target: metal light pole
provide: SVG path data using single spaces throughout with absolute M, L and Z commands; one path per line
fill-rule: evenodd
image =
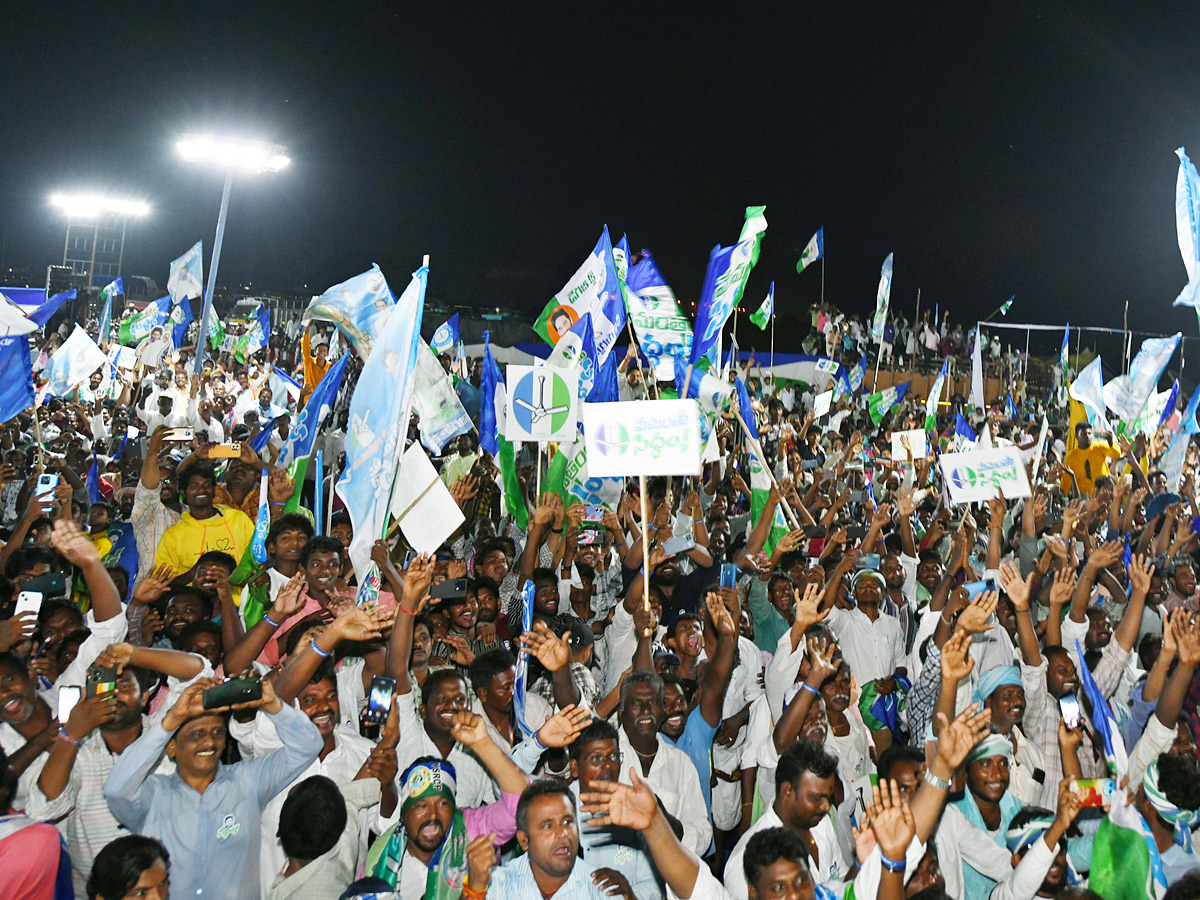
M 191 134 L 186 134 L 179 140 L 177 147 L 181 155 L 189 161 L 214 164 L 227 170 L 202 309 L 194 368 L 194 374 L 199 375 L 202 370 L 209 325 L 234 174 L 239 171 L 248 174 L 270 171 L 278 172 L 290 163 L 284 147 L 266 142 Z

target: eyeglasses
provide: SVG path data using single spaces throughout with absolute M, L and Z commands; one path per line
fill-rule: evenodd
M 590 755 L 582 758 L 584 762 L 593 767 L 597 767 L 607 762 L 615 764 L 619 766 L 622 760 L 622 755 L 620 751 L 615 753 Z

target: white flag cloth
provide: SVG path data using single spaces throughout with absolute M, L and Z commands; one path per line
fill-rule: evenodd
M 0 337 L 7 337 L 24 334 L 28 334 L 38 329 L 38 325 L 26 317 L 19 307 L 4 295 L 0 293 Z
M 185 299 L 198 298 L 203 295 L 202 278 L 203 280 L 202 241 L 197 241 L 189 250 L 171 262 L 167 284 L 168 291 L 174 303 L 178 303 Z
M 981 340 L 981 330 L 978 323 L 972 357 L 972 369 L 970 395 L 970 402 L 972 406 L 981 409 L 986 409 L 984 388 Z
M 1188 157 L 1182 146 L 1175 151 L 1180 161 L 1177 178 L 1175 207 L 1178 244 L 1189 281 L 1174 302 L 1175 306 L 1184 305 L 1200 308 L 1200 183 L 1195 166 Z
M 50 357 L 45 373 L 49 380 L 46 392 L 53 396 L 65 396 L 75 387 L 90 378 L 91 374 L 107 363 L 107 356 L 80 325 L 76 324 L 75 329 L 63 344 Z
M 1103 394 L 1106 406 L 1126 422 L 1132 422 L 1138 418 L 1150 397 L 1155 392 L 1159 378 L 1181 340 L 1181 332 L 1167 338 L 1153 338 L 1145 340 L 1131 362 L 1128 374 L 1119 376 L 1104 386 Z
M 1084 405 L 1089 421 L 1092 425 L 1106 425 L 1106 410 L 1101 357 L 1097 356 L 1080 372 L 1070 386 L 1069 393 L 1071 397 Z

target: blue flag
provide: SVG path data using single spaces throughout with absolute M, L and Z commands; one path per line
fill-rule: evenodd
M 251 547 L 252 554 L 254 561 L 260 565 L 264 564 L 267 559 L 266 537 L 270 527 L 270 518 L 268 488 L 268 478 L 269 468 L 264 466 L 261 471 L 259 501 L 258 509 Z
M 273 366 L 268 378 L 268 382 L 274 399 L 278 401 L 278 405 L 286 405 L 290 402 L 295 401 L 299 398 L 303 390 L 302 385 L 285 372 L 276 366 Z
M 524 738 L 528 738 L 533 731 L 525 720 L 526 685 L 528 674 L 528 653 L 523 650 L 518 654 L 513 693 L 514 711 L 517 724 Z M 523 588 L 522 633 L 530 631 L 532 627 L 532 620 L 535 598 L 535 589 L 533 581 L 527 580 Z
M 343 354 L 328 370 L 314 389 L 299 414 L 280 453 L 276 464 L 282 467 L 290 466 L 295 460 L 311 456 L 315 438 L 334 402 L 341 385 L 349 354 Z
M 446 352 L 452 351 L 459 341 L 459 314 L 455 313 L 437 328 L 430 341 L 430 347 L 436 354 L 440 355 Z
M 98 339 L 103 340 L 110 340 L 112 301 L 114 296 L 124 294 L 122 278 L 118 277 L 101 291 L 101 297 L 103 304 L 98 324 Z
M 75 299 L 77 294 L 75 288 L 55 295 L 48 299 L 36 309 L 27 314 L 28 318 L 38 324 L 38 326 L 44 328 L 49 320 L 54 314 L 66 301 Z
M 182 347 L 188 327 L 194 320 L 190 299 L 184 298 L 172 308 L 168 321 L 172 327 L 172 343 L 177 348 Z
M 1176 410 L 1179 395 L 1180 387 L 1178 379 L 1175 379 L 1172 387 L 1165 404 L 1163 411 L 1157 424 L 1158 429 L 1163 427 Z
M 129 589 L 123 600 L 128 601 L 132 593 L 140 563 L 140 555 L 137 548 L 136 536 L 131 523 L 117 522 L 109 527 L 108 536 L 112 546 L 104 561 L 107 568 L 117 566 L 126 571 Z
M 278 418 L 273 418 L 266 422 L 262 423 L 259 431 L 248 442 L 250 447 L 257 453 L 261 453 L 266 446 L 277 425 Z
M 1005 412 L 1006 416 L 1010 421 L 1014 421 L 1017 417 L 1017 411 L 1010 392 L 1006 393 L 1006 405 Z
M 759 436 L 755 414 L 745 385 L 740 376 L 735 376 L 735 389 L 737 397 L 740 415 L 751 437 L 758 441 Z
M 0 423 L 8 421 L 35 404 L 36 395 L 33 384 L 32 366 L 28 336 L 23 335 L 0 338 L 0 369 L 4 374 L 0 382 Z
M 317 319 L 333 322 L 352 344 L 363 359 L 369 356 L 374 343 L 388 318 L 387 312 L 396 301 L 379 267 L 374 264 L 371 269 L 344 282 L 333 286 L 311 302 L 302 316 L 302 323 Z
M 499 417 L 505 405 L 505 391 L 503 379 L 498 365 L 495 361 L 490 349 L 490 333 L 485 330 L 483 337 L 485 346 L 482 364 L 481 389 L 481 405 L 479 425 L 479 446 L 493 456 L 497 456 L 499 448 Z
M 977 434 L 966 419 L 960 413 L 956 414 L 955 429 L 955 435 L 969 441 L 974 442 L 977 440 Z
M 408 429 L 428 267 L 422 267 L 415 272 L 408 286 L 394 306 L 374 341 L 371 355 L 367 357 L 351 400 L 350 421 L 345 444 L 346 466 L 337 488 L 351 517 L 354 533 L 349 553 L 360 583 L 366 583 L 373 567 L 370 556 L 374 542 L 383 536 L 390 510 L 391 496 Z M 385 282 L 377 287 L 380 298 L 391 293 Z
M 722 329 L 734 307 L 740 299 L 751 270 L 757 262 L 762 236 L 767 226 L 763 211 L 766 207 L 749 207 L 738 243 L 728 248 L 715 247 L 711 254 L 697 310 L 689 361 L 693 365 L 717 343 Z
M 1182 421 L 1180 426 L 1184 434 L 1190 435 L 1200 433 L 1200 423 L 1197 422 L 1197 410 L 1200 405 L 1200 387 L 1199 385 L 1193 394 L 1184 412 Z
M 94 504 L 100 501 L 99 477 L 98 460 L 94 449 L 92 455 L 93 457 L 92 462 L 87 474 L 85 486 L 89 497 L 89 503 Z
M 610 353 L 597 370 L 592 388 L 587 398 L 588 402 L 616 402 L 620 401 L 617 368 L 618 362 L 616 353 Z
M 1080 680 L 1092 707 L 1091 721 L 1096 733 L 1102 738 L 1105 755 L 1113 775 L 1119 779 L 1128 773 L 1128 759 L 1118 724 L 1104 695 L 1096 683 L 1084 658 L 1084 653 L 1077 638 L 1075 644 L 1080 674 Z

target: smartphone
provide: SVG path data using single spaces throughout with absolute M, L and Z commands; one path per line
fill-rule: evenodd
M 850 492 L 848 498 L 849 502 L 861 504 L 865 502 L 867 498 L 867 494 L 865 490 L 855 490 Z
M 406 552 L 401 568 L 402 571 L 408 569 L 412 562 L 417 558 L 418 554 L 415 550 L 410 550 Z
M 210 447 L 209 452 L 209 458 L 237 458 L 241 456 L 240 443 L 238 442 L 220 444 Z
M 232 679 L 204 691 L 202 696 L 204 709 L 214 709 L 262 699 L 263 693 L 261 679 Z
M 193 439 L 194 431 L 192 427 L 178 427 L 169 429 L 164 436 L 164 440 L 169 441 L 189 441 Z
M 1111 778 L 1102 778 L 1098 779 L 1078 779 L 1075 783 L 1082 797 L 1081 807 L 1103 807 L 1107 801 L 1111 802 L 1111 797 L 1116 788 L 1116 780 Z
M 669 557 L 680 553 L 689 551 L 695 547 L 695 540 L 693 535 L 688 534 L 674 537 L 664 542 L 660 545 L 664 553 Z
M 29 593 L 40 593 L 45 597 L 54 598 L 65 597 L 67 592 L 65 576 L 60 572 L 50 572 L 31 579 L 24 584 L 25 591 Z
M 82 698 L 83 689 L 75 685 L 66 685 L 58 688 L 56 718 L 60 725 L 65 724 L 72 710 Z
M 1077 698 L 1073 695 L 1068 695 L 1059 699 L 1059 703 L 1064 722 L 1069 729 L 1074 729 L 1078 728 L 1081 722 L 1081 712 Z
M 804 525 L 801 529 L 805 536 L 811 539 L 818 538 L 825 538 L 827 535 L 827 527 L 819 525 Z
M 989 578 L 983 580 L 967 583 L 961 586 L 967 591 L 969 602 L 979 595 L 985 592 L 997 592 L 998 588 L 995 579 Z
M 594 523 L 598 523 L 602 522 L 606 511 L 603 506 L 586 506 L 583 511 L 581 517 L 581 522 Z
M 585 529 L 580 530 L 577 534 L 576 539 L 577 546 L 590 546 L 602 543 L 602 539 L 597 531 L 593 529 Z
M 117 674 L 115 667 L 106 667 L 93 665 L 87 670 L 86 679 L 86 696 L 91 697 L 114 690 L 116 686 Z
M 372 679 L 369 687 L 367 705 L 362 715 L 362 721 L 373 724 L 382 724 L 386 719 L 390 711 L 396 683 L 394 678 L 375 675 Z
M 737 565 L 733 563 L 722 563 L 720 571 L 720 579 L 719 586 L 722 588 L 736 589 L 739 573 Z
M 467 578 L 459 578 L 457 579 L 448 579 L 430 588 L 430 599 L 454 599 L 465 597 L 467 593 Z
M 866 569 L 879 570 L 881 563 L 881 558 L 879 554 L 875 553 L 861 555 L 856 561 L 854 566 L 858 569 Z
M 39 476 L 35 493 L 38 498 L 53 494 L 59 483 L 59 475 L 55 473 L 45 473 Z
M 866 526 L 862 525 L 853 525 L 846 528 L 846 537 L 848 540 L 855 541 L 862 540 L 866 535 L 868 530 Z
M 18 595 L 14 612 L 14 616 L 18 616 L 26 612 L 38 613 L 42 604 L 43 594 L 37 591 L 21 591 Z
M 819 466 L 819 460 L 814 458 L 815 459 L 803 459 L 801 462 L 801 470 L 816 470 Z

